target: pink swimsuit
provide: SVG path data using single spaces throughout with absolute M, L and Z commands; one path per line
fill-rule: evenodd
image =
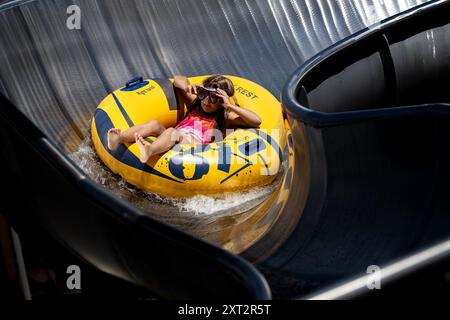
M 185 119 L 176 126 L 176 129 L 179 129 L 184 134 L 192 136 L 197 143 L 202 144 L 207 144 L 212 142 L 213 130 L 217 128 L 217 122 L 215 118 L 209 119 L 202 116 L 193 110 Z

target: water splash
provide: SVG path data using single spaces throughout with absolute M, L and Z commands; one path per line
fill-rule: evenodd
M 91 140 L 87 138 L 76 151 L 68 155 L 91 179 L 100 184 L 115 194 L 148 214 L 196 235 L 204 239 L 221 244 L 215 235 L 220 232 L 222 228 L 230 228 L 230 224 L 226 225 L 217 222 L 225 219 L 237 224 L 242 220 L 239 216 L 264 202 L 267 197 L 274 192 L 279 182 L 280 178 L 275 179 L 273 183 L 267 186 L 258 187 L 250 190 L 211 196 L 201 195 L 185 198 L 174 198 L 162 196 L 141 190 L 129 184 L 120 176 L 111 172 L 101 161 L 94 150 Z

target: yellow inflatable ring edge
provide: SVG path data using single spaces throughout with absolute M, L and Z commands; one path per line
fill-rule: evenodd
M 178 145 L 166 153 L 152 158 L 145 164 L 140 163 L 136 144 L 122 145 L 113 153 L 106 147 L 106 135 L 109 129 L 115 127 L 124 130 L 135 124 L 140 124 L 156 119 L 168 127 L 175 126 L 182 110 L 187 108 L 176 97 L 174 102 L 172 83 L 170 79 L 152 79 L 141 81 L 127 89 L 126 87 L 116 90 L 105 98 L 96 109 L 92 122 L 91 131 L 94 148 L 104 164 L 131 184 L 144 190 L 171 197 L 183 197 L 201 194 L 215 194 L 249 189 L 271 183 L 279 172 L 282 164 L 282 153 L 286 146 L 287 138 L 285 124 L 280 103 L 272 94 L 258 84 L 245 79 L 233 76 L 228 76 L 233 82 L 236 89 L 236 97 L 240 106 L 257 112 L 263 120 L 259 129 L 240 129 L 231 133 L 221 142 L 204 145 Z M 189 78 L 192 83 L 200 84 L 207 76 Z M 149 138 L 149 144 L 155 139 Z

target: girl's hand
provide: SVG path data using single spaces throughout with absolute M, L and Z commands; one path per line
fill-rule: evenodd
M 184 76 L 178 75 L 174 77 L 174 86 L 179 89 L 182 90 L 187 93 L 190 94 L 196 95 L 197 93 L 197 86 L 190 83 L 188 79 Z
M 188 84 L 186 87 L 185 91 L 190 94 L 197 95 L 197 86 L 194 84 Z
M 191 104 L 197 97 L 197 87 L 192 85 L 189 81 L 185 76 L 178 75 L 174 77 L 174 84 L 173 84 L 175 88 L 179 89 L 180 93 L 186 100 L 188 104 Z
M 216 95 L 221 99 L 222 99 L 221 105 L 227 110 L 229 110 L 230 109 L 232 105 L 229 99 L 229 97 L 227 93 L 223 90 L 221 89 L 217 89 L 217 91 Z

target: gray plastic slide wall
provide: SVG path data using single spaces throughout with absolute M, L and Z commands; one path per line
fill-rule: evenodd
M 119 200 L 87 178 L 66 156 L 83 142 L 95 107 L 107 93 L 138 74 L 148 77 L 169 77 L 175 74 L 193 75 L 219 73 L 238 75 L 260 83 L 278 97 L 292 73 L 308 59 L 339 41 L 369 26 L 376 28 L 379 21 L 427 1 L 315 1 L 244 0 L 240 1 L 162 1 L 102 0 L 70 1 L 43 0 L 5 2 L 0 9 L 0 90 L 12 103 L 2 100 L 2 158 L 8 169 L 6 176 L 15 192 L 26 187 L 30 194 L 28 201 L 20 204 L 5 200 L 5 205 L 10 212 L 17 206 L 17 216 L 10 218 L 19 221 L 31 216 L 71 250 L 99 269 L 148 288 L 162 298 L 241 296 L 268 298 L 271 290 L 275 297 L 298 297 L 344 277 L 363 272 L 371 264 L 382 264 L 419 247 L 428 229 L 420 227 L 427 221 L 426 199 L 419 208 L 409 195 L 396 187 L 408 187 L 408 171 L 395 172 L 402 164 L 385 157 L 400 160 L 411 152 L 411 144 L 399 149 L 373 149 L 373 143 L 379 143 L 371 133 L 352 144 L 342 144 L 343 139 L 355 138 L 351 131 L 303 129 L 304 122 L 313 127 L 318 124 L 303 119 L 290 109 L 293 121 L 296 168 L 283 187 L 289 194 L 278 223 L 262 240 L 237 257 L 154 220 Z M 81 9 L 81 30 L 67 29 L 67 8 L 73 3 Z M 402 146 L 404 136 L 396 130 L 395 122 L 389 122 L 384 133 L 392 136 L 394 146 Z M 344 156 L 351 146 L 360 148 L 353 159 Z M 414 123 L 401 126 L 406 130 L 417 128 Z M 377 130 L 372 123 L 360 130 Z M 12 104 L 25 115 L 26 119 L 16 112 Z M 256 270 L 247 261 L 254 263 L 265 278 Z M 378 156 L 379 162 L 364 157 Z M 203 276 L 206 272 L 211 275 L 206 282 Z M 402 183 L 389 183 L 389 177 Z M 387 172 L 386 181 L 378 179 Z M 420 195 L 423 190 L 419 188 L 413 194 Z M 418 181 L 424 178 L 416 171 Z M 324 89 L 319 98 L 329 93 Z M 333 153 L 343 158 L 332 159 Z
M 40 128 L 59 145 L 73 151 L 82 141 L 94 109 L 107 94 L 138 74 L 148 77 L 169 77 L 176 74 L 195 75 L 219 73 L 238 75 L 260 83 L 278 97 L 289 76 L 307 59 L 336 42 L 382 19 L 425 1 L 396 0 L 381 2 L 377 0 L 349 1 L 264 1 L 253 0 L 219 1 L 182 0 L 162 1 L 131 0 L 125 1 L 107 0 L 101 1 L 46 0 L 42 1 L 13 1 L 3 6 L 0 20 L 2 33 L 0 38 L 2 62 L 0 72 L 1 90 Z M 67 8 L 74 3 L 81 9 L 81 30 L 69 30 L 66 26 L 68 17 Z

